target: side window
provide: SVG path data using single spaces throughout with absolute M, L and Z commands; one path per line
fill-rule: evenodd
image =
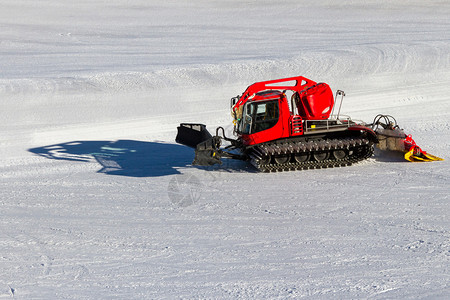
M 245 134 L 250 134 L 254 133 L 268 129 L 272 127 L 278 122 L 279 114 L 278 104 L 278 100 L 270 101 L 258 103 L 259 102 L 254 103 L 248 102 L 250 103 L 245 104 L 243 111 L 242 118 L 239 123 L 239 129 L 240 133 Z
M 250 130 L 252 127 L 253 121 L 253 117 L 254 105 L 251 103 L 246 103 L 244 107 L 242 116 L 242 120 L 240 122 L 240 132 L 244 134 L 250 134 Z
M 272 127 L 277 123 L 279 116 L 278 102 L 277 100 L 271 101 L 260 103 L 253 104 L 256 106 L 254 122 L 252 128 L 252 133 L 262 131 L 268 129 Z

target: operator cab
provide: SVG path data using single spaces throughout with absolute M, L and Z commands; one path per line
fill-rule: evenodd
M 255 94 L 244 106 L 241 119 L 238 126 L 238 131 L 242 134 L 253 134 L 273 127 L 278 122 L 280 113 L 279 112 L 279 101 L 283 94 L 282 92 L 274 90 L 267 90 Z

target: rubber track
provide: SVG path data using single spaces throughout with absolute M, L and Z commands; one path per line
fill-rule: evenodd
M 357 162 L 367 159 L 373 155 L 373 144 L 368 139 L 362 138 L 348 138 L 344 139 L 338 139 L 313 141 L 298 143 L 285 143 L 279 144 L 277 143 L 261 145 L 254 147 L 249 155 L 251 159 L 250 162 L 259 170 L 263 172 L 270 172 L 313 169 L 340 167 L 349 166 Z M 310 157 L 308 161 L 302 162 L 289 162 L 281 164 L 273 163 L 265 164 L 261 161 L 264 157 L 276 155 L 291 154 L 301 154 L 303 153 L 309 153 Z M 330 158 L 322 161 L 314 161 L 312 155 L 315 151 L 332 151 L 341 149 L 354 151 L 352 155 L 348 155 L 342 159 L 335 159 L 330 152 Z

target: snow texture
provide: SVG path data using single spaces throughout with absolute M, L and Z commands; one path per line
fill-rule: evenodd
M 61 1 L 1 0 L 0 13 L 0 299 L 167 299 L 188 298 L 299 299 L 450 299 L 449 275 L 450 248 L 449 215 L 450 91 L 450 2 L 437 0 L 303 1 L 215 1 L 97 0 Z M 239 94 L 252 82 L 301 75 L 347 92 L 341 112 L 369 123 L 379 113 L 393 115 L 424 150 L 447 160 L 433 163 L 409 163 L 396 156 L 380 154 L 351 167 L 279 173 L 258 173 L 244 162 L 227 162 L 221 167 L 199 168 L 191 166 L 193 150 L 173 142 L 179 122 L 202 122 L 210 129 L 223 125 L 232 134 L 229 99 Z

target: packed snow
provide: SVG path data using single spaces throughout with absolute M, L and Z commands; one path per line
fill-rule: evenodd
M 449 158 L 450 148 L 450 2 L 438 0 L 304 1 L 213 1 L 99 0 L 59 1 L 3 0 L 0 5 L 0 299 L 81 299 L 220 298 L 397 299 L 450 298 Z M 229 99 L 243 92 L 253 82 L 301 75 L 347 92 L 341 112 L 369 123 L 379 113 L 392 115 L 425 151 L 446 159 L 438 163 L 408 163 L 397 156 L 380 153 L 351 167 L 276 173 L 259 173 L 246 162 L 233 161 L 209 168 L 192 166 L 193 150 L 174 142 L 179 122 L 203 122 L 211 130 L 223 125 L 232 134 Z

